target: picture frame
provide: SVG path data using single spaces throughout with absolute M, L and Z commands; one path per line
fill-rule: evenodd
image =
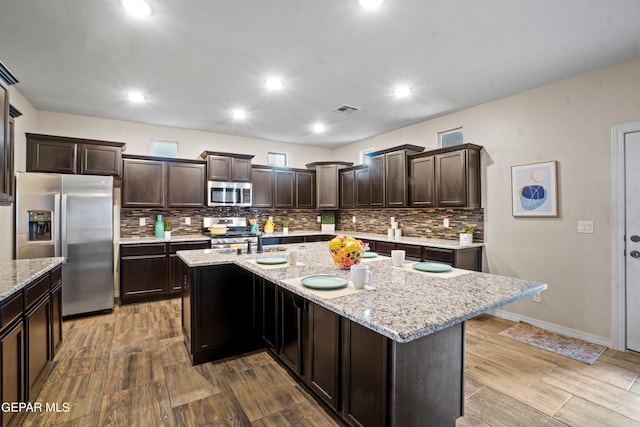
M 512 213 L 513 217 L 558 217 L 558 204 L 557 161 L 543 162 L 512 166 L 511 173 Z

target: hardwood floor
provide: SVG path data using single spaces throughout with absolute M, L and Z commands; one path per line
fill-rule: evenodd
M 113 314 L 90 317 L 64 322 L 64 341 L 50 374 L 38 398 L 37 402 L 69 402 L 69 412 L 30 413 L 22 420 L 25 426 L 196 426 L 214 425 L 276 427 L 285 426 L 339 426 L 265 351 L 219 362 L 191 366 L 181 335 L 179 299 L 159 302 L 118 306 Z M 457 426 L 605 426 L 640 426 L 640 355 L 607 350 L 592 366 L 502 337 L 497 334 L 514 323 L 485 314 L 467 323 L 465 393 L 465 417 L 458 420 Z

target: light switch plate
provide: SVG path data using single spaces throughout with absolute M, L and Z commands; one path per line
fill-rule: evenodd
M 444 219 L 443 220 L 443 225 L 445 228 L 449 228 L 449 220 L 450 219 L 446 218 Z
M 593 234 L 594 232 L 594 222 L 592 221 L 578 221 L 578 232 L 581 233 Z
M 142 217 L 143 218 L 139 218 L 139 226 L 146 226 L 146 218 Z
M 191 218 L 189 217 L 185 217 L 185 225 L 190 225 L 191 223 Z

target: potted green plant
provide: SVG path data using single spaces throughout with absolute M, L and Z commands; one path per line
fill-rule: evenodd
M 165 221 L 164 224 L 164 238 L 168 240 L 171 239 L 172 224 L 171 222 Z
M 473 235 L 475 232 L 475 228 L 469 225 L 465 225 L 460 231 L 459 237 L 459 241 L 461 246 L 467 246 L 472 244 L 473 239 Z
M 290 222 L 290 219 L 286 218 L 285 218 L 281 220 L 282 226 L 282 233 L 286 235 L 287 234 L 288 234 Z
M 334 233 L 335 231 L 335 211 L 321 211 L 321 232 Z

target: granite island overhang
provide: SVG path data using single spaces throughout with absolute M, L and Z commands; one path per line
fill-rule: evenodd
M 256 259 L 262 257 L 282 257 L 286 252 L 238 255 L 232 251 L 200 250 L 177 252 L 183 263 L 182 320 L 185 343 L 194 364 L 210 361 L 265 347 L 329 411 L 350 425 L 379 426 L 454 426 L 464 409 L 464 360 L 465 320 L 547 288 L 546 284 L 470 271 L 456 271 L 451 275 L 430 274 L 413 270 L 410 265 L 395 268 L 387 256 L 362 261 L 373 271 L 373 279 L 364 290 L 347 289 L 346 295 L 328 298 L 324 291 L 309 290 L 299 285 L 301 277 L 320 274 L 330 274 L 349 278 L 349 271 L 339 269 L 332 263 L 326 243 L 314 243 L 281 245 L 283 250 L 300 249 L 299 265 L 258 265 Z

